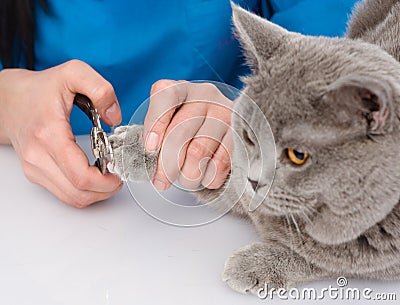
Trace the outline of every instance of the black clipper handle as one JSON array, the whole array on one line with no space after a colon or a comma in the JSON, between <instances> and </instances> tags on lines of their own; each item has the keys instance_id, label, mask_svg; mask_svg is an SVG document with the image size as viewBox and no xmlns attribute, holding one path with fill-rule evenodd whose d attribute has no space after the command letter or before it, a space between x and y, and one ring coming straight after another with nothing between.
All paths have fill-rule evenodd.
<instances>
[{"instance_id":1,"label":"black clipper handle","mask_svg":"<svg viewBox=\"0 0 400 305\"><path fill-rule=\"evenodd\" d=\"M95 115L97 112L93 105L92 101L86 96L82 94L77 93L75 96L74 101L73 103L77 106L86 114L93 124L93 126L96 126L96 120Z\"/></svg>"}]
</instances>

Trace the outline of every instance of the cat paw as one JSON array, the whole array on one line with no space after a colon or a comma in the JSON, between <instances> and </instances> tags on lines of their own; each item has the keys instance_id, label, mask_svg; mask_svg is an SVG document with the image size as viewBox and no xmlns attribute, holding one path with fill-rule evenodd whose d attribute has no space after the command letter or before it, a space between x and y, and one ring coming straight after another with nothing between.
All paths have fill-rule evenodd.
<instances>
[{"instance_id":1,"label":"cat paw","mask_svg":"<svg viewBox=\"0 0 400 305\"><path fill-rule=\"evenodd\" d=\"M268 289L273 288L279 289L277 288L287 287L288 283L276 267L279 263L279 257L274 257L264 243L255 243L242 248L233 253L231 257L226 261L222 277L223 281L227 283L235 291L245 294L250 293L257 294L260 289L264 289L268 284Z\"/></svg>"},{"instance_id":2,"label":"cat paw","mask_svg":"<svg viewBox=\"0 0 400 305\"><path fill-rule=\"evenodd\" d=\"M108 137L110 143L113 149L114 158L108 165L107 167L110 172L119 176L124 181L141 182L150 181L155 172L158 156L158 152L149 152L145 150L142 139L143 127L142 125L131 125L127 126L123 126L116 128L113 134Z\"/></svg>"}]
</instances>

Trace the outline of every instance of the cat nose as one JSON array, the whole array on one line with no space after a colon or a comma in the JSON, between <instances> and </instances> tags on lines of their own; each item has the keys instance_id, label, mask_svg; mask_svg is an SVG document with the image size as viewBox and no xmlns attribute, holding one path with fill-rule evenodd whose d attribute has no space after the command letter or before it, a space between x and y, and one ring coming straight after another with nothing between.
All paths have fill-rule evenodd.
<instances>
[{"instance_id":1,"label":"cat nose","mask_svg":"<svg viewBox=\"0 0 400 305\"><path fill-rule=\"evenodd\" d=\"M251 180L249 177L248 180L250 183L254 191L258 191L257 190L259 183L258 181Z\"/></svg>"}]
</instances>

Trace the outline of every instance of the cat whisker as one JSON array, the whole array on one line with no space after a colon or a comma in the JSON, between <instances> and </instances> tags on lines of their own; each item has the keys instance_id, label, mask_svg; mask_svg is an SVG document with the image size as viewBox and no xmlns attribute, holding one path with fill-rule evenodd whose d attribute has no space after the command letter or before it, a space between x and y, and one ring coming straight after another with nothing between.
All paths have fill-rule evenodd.
<instances>
[{"instance_id":1,"label":"cat whisker","mask_svg":"<svg viewBox=\"0 0 400 305\"><path fill-rule=\"evenodd\" d=\"M313 207L311 206L304 206L303 208L309 211L311 215L312 214L320 214L322 213Z\"/></svg>"},{"instance_id":2,"label":"cat whisker","mask_svg":"<svg viewBox=\"0 0 400 305\"><path fill-rule=\"evenodd\" d=\"M302 236L301 232L296 220L295 219L295 218L292 213L289 212L289 214L293 222L299 237L301 241L305 241L304 240Z\"/></svg>"},{"instance_id":3,"label":"cat whisker","mask_svg":"<svg viewBox=\"0 0 400 305\"><path fill-rule=\"evenodd\" d=\"M289 247L292 252L293 252L295 247L294 246L294 236L292 231L291 226L290 220L287 214L285 214L286 219L288 226L288 232L290 236L290 247Z\"/></svg>"},{"instance_id":4,"label":"cat whisker","mask_svg":"<svg viewBox=\"0 0 400 305\"><path fill-rule=\"evenodd\" d=\"M303 210L305 209L301 210L302 215L303 215L305 220L310 224L312 224L312 222L308 215L307 215L306 211Z\"/></svg>"},{"instance_id":5,"label":"cat whisker","mask_svg":"<svg viewBox=\"0 0 400 305\"><path fill-rule=\"evenodd\" d=\"M296 228L296 230L299 236L299 238L301 241L300 246L303 247L304 247L304 239L301 232L297 222L295 219L294 215L291 212L290 215L294 224ZM307 260L308 274L310 275L312 274L312 270L311 263L308 261ZM306 215L303 210L304 215Z\"/></svg>"},{"instance_id":6,"label":"cat whisker","mask_svg":"<svg viewBox=\"0 0 400 305\"><path fill-rule=\"evenodd\" d=\"M314 208L310 207L304 206L302 210L305 215L306 213L306 216L310 219L309 217L315 214L320 214L320 212Z\"/></svg>"}]
</instances>

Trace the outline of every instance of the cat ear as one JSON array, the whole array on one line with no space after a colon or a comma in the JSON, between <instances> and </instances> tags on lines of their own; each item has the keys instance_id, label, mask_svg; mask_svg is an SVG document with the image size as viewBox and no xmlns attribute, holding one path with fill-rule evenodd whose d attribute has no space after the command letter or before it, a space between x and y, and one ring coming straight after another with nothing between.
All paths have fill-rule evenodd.
<instances>
[{"instance_id":1,"label":"cat ear","mask_svg":"<svg viewBox=\"0 0 400 305\"><path fill-rule=\"evenodd\" d=\"M367 134L381 134L391 129L391 119L393 111L393 88L388 80L381 79L368 75L356 74L348 75L339 79L329 86L323 98L329 98L330 103L334 102L340 107L352 112L352 113L361 115L366 119L368 126Z\"/></svg>"},{"instance_id":2,"label":"cat ear","mask_svg":"<svg viewBox=\"0 0 400 305\"><path fill-rule=\"evenodd\" d=\"M249 60L253 67L256 68L263 62L275 54L287 41L289 36L294 34L289 32L283 28L247 11L231 2L233 14L233 22L236 28L239 38Z\"/></svg>"}]
</instances>

